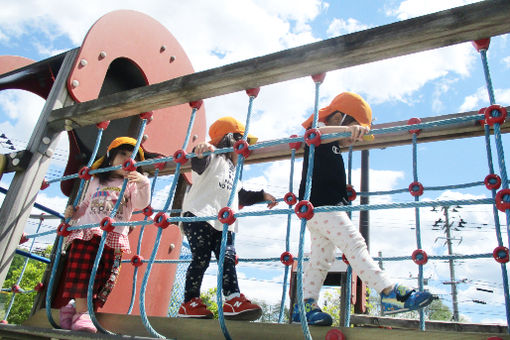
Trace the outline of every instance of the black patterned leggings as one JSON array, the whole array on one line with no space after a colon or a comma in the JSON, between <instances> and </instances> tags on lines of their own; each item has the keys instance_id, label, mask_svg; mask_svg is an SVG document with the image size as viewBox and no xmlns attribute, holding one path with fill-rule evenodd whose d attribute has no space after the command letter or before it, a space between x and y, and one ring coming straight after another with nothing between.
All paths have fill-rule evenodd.
<instances>
[{"instance_id":1,"label":"black patterned leggings","mask_svg":"<svg viewBox=\"0 0 510 340\"><path fill-rule=\"evenodd\" d=\"M187 302L193 298L200 296L200 290L204 274L209 265L211 258L212 251L218 260L220 252L222 232L215 229L209 224L203 221L197 222L184 222L182 226L183 231L187 238L190 248L192 254L192 258L186 274L186 278L184 298L184 302ZM235 249L233 245L232 234L229 230L227 237L227 242L223 270L223 295L226 296L239 292L235 263ZM194 215L188 212L183 215L189 217Z\"/></svg>"}]
</instances>

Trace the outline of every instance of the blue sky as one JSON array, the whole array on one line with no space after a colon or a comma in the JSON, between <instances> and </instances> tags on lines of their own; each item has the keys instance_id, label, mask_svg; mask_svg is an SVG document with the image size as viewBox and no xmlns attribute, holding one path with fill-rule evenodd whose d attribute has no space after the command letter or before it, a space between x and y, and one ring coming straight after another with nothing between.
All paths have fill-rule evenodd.
<instances>
[{"instance_id":1,"label":"blue sky","mask_svg":"<svg viewBox=\"0 0 510 340\"><path fill-rule=\"evenodd\" d=\"M3 0L0 15L0 55L19 55L38 61L79 46L91 25L106 12L118 9L132 9L148 14L167 27L184 48L196 71L212 68L328 38L386 24L472 2L460 0L446 2L441 0L341 1L287 0L277 1L190 1L185 3L162 1L124 1L63 3L58 1L32 1L14 2ZM477 110L489 104L479 55L469 42L453 46L328 73L321 89L320 105L325 106L337 94L343 91L359 92L371 104L376 123L381 123ZM251 131L263 141L303 133L300 123L313 111L314 85L309 77L263 87L254 105ZM483 138L474 138L453 141L419 144L418 177L425 187L482 181L488 172ZM473 322L506 322L499 265L492 260L465 261L456 268L458 280L466 278L468 283L459 286L460 313ZM371 212L370 251L375 257L380 250L386 256L408 255L417 247L414 235L414 209ZM24 149L43 104L37 96L20 91L2 91L0 95L0 132L6 133L18 151ZM240 257L279 256L284 249L285 219L281 217L256 217L243 220L236 241ZM412 156L411 145L370 151L370 191L406 188L412 181ZM491 207L466 205L455 218L469 221L464 231L453 233L463 241L454 247L455 253L464 254L492 252L496 244ZM279 285L256 280L281 281L283 269L279 265L271 266L240 266L241 288L246 295L274 302L280 298ZM492 37L488 54L497 103L510 106L510 62L508 35ZM281 198L288 190L289 161L247 166L243 183L248 189L265 189ZM205 100L208 125L221 116L231 115L245 120L248 102L244 91ZM422 208L423 245L429 254L444 254L446 250L439 238L443 231L432 231L431 226L441 215ZM449 280L447 266L438 260L425 266L425 276L431 278L429 289L443 298L444 303L450 306L449 287L441 283ZM426 192L422 199L471 198L489 197L490 193L482 186L468 189ZM390 275L408 285L417 283L406 279L417 274L417 266L409 261L402 264L384 264ZM60 193L56 184L38 195L38 201L62 212L66 199ZM60 176L67 159L67 142L63 136L47 178ZM371 203L412 201L410 194L371 197ZM353 185L359 189L359 154L354 154ZM163 202L170 182L169 177L162 184L156 198ZM291 252L297 253L297 225L294 221ZM481 282L496 289L494 294L480 293ZM203 287L215 286L215 276L209 275ZM301 165L298 159L294 184L297 189ZM2 177L2 186L7 187L11 175ZM474 299L487 301L487 306L473 303ZM503 144L508 146L508 137L504 135ZM502 226L507 223L501 215Z\"/></svg>"}]
</instances>

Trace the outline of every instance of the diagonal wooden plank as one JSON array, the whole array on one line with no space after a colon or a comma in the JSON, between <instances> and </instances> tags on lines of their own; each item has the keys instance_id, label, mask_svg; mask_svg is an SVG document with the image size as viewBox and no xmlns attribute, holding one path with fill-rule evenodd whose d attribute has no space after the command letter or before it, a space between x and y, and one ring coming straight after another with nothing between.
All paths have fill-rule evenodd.
<instances>
[{"instance_id":1,"label":"diagonal wooden plank","mask_svg":"<svg viewBox=\"0 0 510 340\"><path fill-rule=\"evenodd\" d=\"M346 35L313 43L298 47L177 78L160 83L115 94L99 99L53 111L49 118L50 127L58 131L97 123L106 120L112 120L170 106L226 94L250 88L262 86L319 73L353 66L408 54L498 35L510 32L510 2L506 0L487 0L481 2L451 9Z\"/></svg>"}]
</instances>

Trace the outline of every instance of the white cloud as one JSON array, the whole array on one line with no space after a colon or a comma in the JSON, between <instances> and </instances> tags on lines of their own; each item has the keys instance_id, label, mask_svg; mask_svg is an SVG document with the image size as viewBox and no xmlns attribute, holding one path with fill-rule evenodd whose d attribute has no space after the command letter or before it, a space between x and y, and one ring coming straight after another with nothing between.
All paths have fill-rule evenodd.
<instances>
[{"instance_id":1,"label":"white cloud","mask_svg":"<svg viewBox=\"0 0 510 340\"><path fill-rule=\"evenodd\" d=\"M405 20L411 18L436 12L444 10L455 7L466 5L471 3L480 2L475 0L454 0L448 1L436 0L432 0L425 2L418 0L406 0L399 3L398 7L387 11L387 15L391 15L395 16L400 20Z\"/></svg>"},{"instance_id":2,"label":"white cloud","mask_svg":"<svg viewBox=\"0 0 510 340\"><path fill-rule=\"evenodd\" d=\"M352 18L348 18L347 20L335 18L328 27L327 32L329 36L336 36L355 32L367 29L370 27L362 23L357 20Z\"/></svg>"},{"instance_id":3,"label":"white cloud","mask_svg":"<svg viewBox=\"0 0 510 340\"><path fill-rule=\"evenodd\" d=\"M484 87L480 87L476 92L472 94L465 97L464 101L459 108L460 112L470 111L474 110L475 111L481 109L479 108L490 106L489 97L487 89ZM510 89L495 89L494 94L497 104L501 105L506 106L510 105Z\"/></svg>"}]
</instances>

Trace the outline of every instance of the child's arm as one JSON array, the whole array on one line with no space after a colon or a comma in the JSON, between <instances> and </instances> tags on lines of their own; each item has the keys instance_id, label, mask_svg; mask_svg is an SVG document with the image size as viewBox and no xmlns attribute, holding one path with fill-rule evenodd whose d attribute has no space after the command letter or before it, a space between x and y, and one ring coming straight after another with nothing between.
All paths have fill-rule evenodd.
<instances>
[{"instance_id":1,"label":"child's arm","mask_svg":"<svg viewBox=\"0 0 510 340\"><path fill-rule=\"evenodd\" d=\"M201 175L209 165L211 159L210 155L204 157L203 153L208 151L212 152L216 149L214 146L206 142L204 142L197 145L192 151L198 156L191 159L191 166L192 170Z\"/></svg>"},{"instance_id":2,"label":"child's arm","mask_svg":"<svg viewBox=\"0 0 510 340\"><path fill-rule=\"evenodd\" d=\"M327 126L319 127L318 129L322 135L335 133L350 132L352 137L337 137L322 139L322 141L330 142L336 140L342 141L346 144L351 144L357 141L363 141L363 136L367 134L371 130L367 127L364 127L359 125L351 125L347 126Z\"/></svg>"},{"instance_id":3,"label":"child's arm","mask_svg":"<svg viewBox=\"0 0 510 340\"><path fill-rule=\"evenodd\" d=\"M150 182L148 178L142 174L137 171L132 171L127 174L128 182L135 184L134 189L131 194L132 205L134 209L142 209L146 207L150 204Z\"/></svg>"},{"instance_id":4,"label":"child's arm","mask_svg":"<svg viewBox=\"0 0 510 340\"><path fill-rule=\"evenodd\" d=\"M240 189L238 193L239 200L239 204L243 206L247 206L255 204L260 202L269 201L267 207L270 209L277 205L278 203L273 195L267 193L263 190L259 191L249 191L244 189Z\"/></svg>"}]
</instances>

